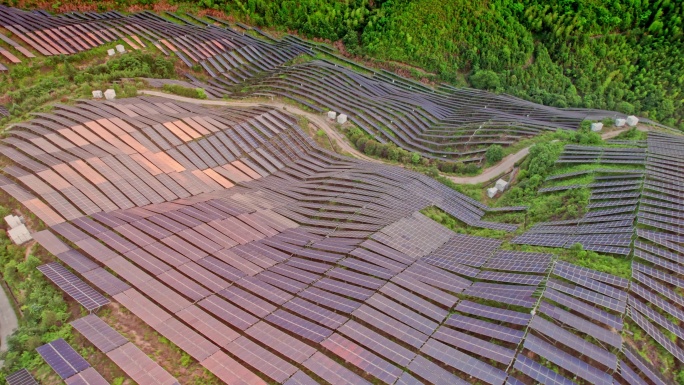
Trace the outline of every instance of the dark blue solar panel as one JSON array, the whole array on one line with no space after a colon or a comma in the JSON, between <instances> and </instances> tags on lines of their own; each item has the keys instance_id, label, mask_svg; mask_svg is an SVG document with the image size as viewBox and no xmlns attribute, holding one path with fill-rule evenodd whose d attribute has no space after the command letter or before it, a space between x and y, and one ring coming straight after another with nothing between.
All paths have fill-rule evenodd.
<instances>
[{"instance_id":1,"label":"dark blue solar panel","mask_svg":"<svg viewBox=\"0 0 684 385\"><path fill-rule=\"evenodd\" d=\"M7 385L39 385L36 381L28 371L24 368L11 374L6 377Z\"/></svg>"},{"instance_id":2,"label":"dark blue solar panel","mask_svg":"<svg viewBox=\"0 0 684 385\"><path fill-rule=\"evenodd\" d=\"M513 367L528 376L537 382L542 384L553 385L575 385L575 383L550 369L543 366L531 359L521 354L519 354Z\"/></svg>"},{"instance_id":3,"label":"dark blue solar panel","mask_svg":"<svg viewBox=\"0 0 684 385\"><path fill-rule=\"evenodd\" d=\"M65 340L61 338L41 346L36 349L41 356L63 380L74 375L90 367L90 364L73 349Z\"/></svg>"}]
</instances>

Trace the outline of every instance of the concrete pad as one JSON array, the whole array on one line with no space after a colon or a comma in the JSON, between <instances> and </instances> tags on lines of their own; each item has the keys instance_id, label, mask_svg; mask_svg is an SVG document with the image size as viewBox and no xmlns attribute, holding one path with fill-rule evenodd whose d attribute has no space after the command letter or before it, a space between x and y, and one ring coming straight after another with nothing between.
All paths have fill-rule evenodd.
<instances>
[{"instance_id":1,"label":"concrete pad","mask_svg":"<svg viewBox=\"0 0 684 385\"><path fill-rule=\"evenodd\" d=\"M347 115L343 114L341 114L337 116L337 123L339 124L343 124L347 122Z\"/></svg>"},{"instance_id":2,"label":"concrete pad","mask_svg":"<svg viewBox=\"0 0 684 385\"><path fill-rule=\"evenodd\" d=\"M111 89L107 89L104 93L105 98L108 100L112 100L116 99L116 94L115 90Z\"/></svg>"}]
</instances>

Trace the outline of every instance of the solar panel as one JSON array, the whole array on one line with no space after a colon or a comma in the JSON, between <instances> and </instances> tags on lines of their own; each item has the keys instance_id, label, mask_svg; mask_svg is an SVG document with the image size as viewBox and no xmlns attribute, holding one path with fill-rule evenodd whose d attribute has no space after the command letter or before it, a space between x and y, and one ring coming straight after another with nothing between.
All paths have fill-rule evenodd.
<instances>
[{"instance_id":1,"label":"solar panel","mask_svg":"<svg viewBox=\"0 0 684 385\"><path fill-rule=\"evenodd\" d=\"M657 385L666 385L668 382L662 378L662 376L660 372L648 363L630 346L626 345L623 353L628 362L632 363L642 373L652 382Z\"/></svg>"},{"instance_id":2,"label":"solar panel","mask_svg":"<svg viewBox=\"0 0 684 385\"><path fill-rule=\"evenodd\" d=\"M94 368L91 367L65 380L66 385L109 385L109 383L103 378L101 374L97 372Z\"/></svg>"},{"instance_id":3,"label":"solar panel","mask_svg":"<svg viewBox=\"0 0 684 385\"><path fill-rule=\"evenodd\" d=\"M505 326L478 319L457 314L452 314L445 322L444 324L451 327L471 332L472 333L493 338L512 343L517 344L521 341L524 335L523 331L515 329Z\"/></svg>"},{"instance_id":4,"label":"solar panel","mask_svg":"<svg viewBox=\"0 0 684 385\"><path fill-rule=\"evenodd\" d=\"M464 351L469 352L483 359L489 359L507 365L512 361L515 355L515 351L464 333L445 327L440 327L431 337L442 342L451 345Z\"/></svg>"},{"instance_id":5,"label":"solar panel","mask_svg":"<svg viewBox=\"0 0 684 385\"><path fill-rule=\"evenodd\" d=\"M107 353L127 343L127 339L112 328L96 315L92 314L71 322L70 324L87 339L100 350L104 353Z\"/></svg>"},{"instance_id":6,"label":"solar panel","mask_svg":"<svg viewBox=\"0 0 684 385\"><path fill-rule=\"evenodd\" d=\"M437 327L439 324L406 307L401 305L378 293L376 293L364 303L399 321L429 336Z\"/></svg>"},{"instance_id":7,"label":"solar panel","mask_svg":"<svg viewBox=\"0 0 684 385\"><path fill-rule=\"evenodd\" d=\"M639 284L633 281L632 288L632 292L638 295L646 300L650 303L660 308L672 316L679 320L684 319L684 312L661 297L645 288Z\"/></svg>"},{"instance_id":8,"label":"solar panel","mask_svg":"<svg viewBox=\"0 0 684 385\"><path fill-rule=\"evenodd\" d=\"M84 273L83 276L92 284L107 294L113 296L129 289L131 287L113 275L103 268L99 267Z\"/></svg>"},{"instance_id":9,"label":"solar panel","mask_svg":"<svg viewBox=\"0 0 684 385\"><path fill-rule=\"evenodd\" d=\"M621 301L580 287L568 284L564 284L561 282L551 278L547 283L547 287L572 296L582 299L586 301L623 314L626 306L626 301Z\"/></svg>"},{"instance_id":10,"label":"solar panel","mask_svg":"<svg viewBox=\"0 0 684 385\"><path fill-rule=\"evenodd\" d=\"M337 332L343 335L377 354L382 357L401 366L407 366L416 355L416 354L376 332L354 321L350 320L339 328L338 327Z\"/></svg>"},{"instance_id":11,"label":"solar panel","mask_svg":"<svg viewBox=\"0 0 684 385\"><path fill-rule=\"evenodd\" d=\"M31 374L24 368L23 368L11 374L6 377L7 385L38 385L38 384Z\"/></svg>"},{"instance_id":12,"label":"solar panel","mask_svg":"<svg viewBox=\"0 0 684 385\"><path fill-rule=\"evenodd\" d=\"M515 363L513 367L539 383L550 385L573 385L575 383L552 370L521 354L519 354L516 359Z\"/></svg>"},{"instance_id":13,"label":"solar panel","mask_svg":"<svg viewBox=\"0 0 684 385\"><path fill-rule=\"evenodd\" d=\"M107 357L109 358L125 372L132 380L139 384L162 384L177 385L178 381L142 351L133 344L129 342L107 353Z\"/></svg>"},{"instance_id":14,"label":"solar panel","mask_svg":"<svg viewBox=\"0 0 684 385\"><path fill-rule=\"evenodd\" d=\"M623 326L622 321L619 317L575 299L570 296L561 293L549 287L544 293L544 297L578 312L586 316L602 323L615 328L621 331Z\"/></svg>"},{"instance_id":15,"label":"solar panel","mask_svg":"<svg viewBox=\"0 0 684 385\"><path fill-rule=\"evenodd\" d=\"M435 321L440 322L448 315L447 311L398 286L388 281L379 291L388 297L429 318Z\"/></svg>"},{"instance_id":16,"label":"solar panel","mask_svg":"<svg viewBox=\"0 0 684 385\"><path fill-rule=\"evenodd\" d=\"M319 352L318 352L302 364L304 366L319 377L328 382L334 384L344 384L342 383L365 385L370 385L370 383L350 370L345 368L336 362Z\"/></svg>"},{"instance_id":17,"label":"solar panel","mask_svg":"<svg viewBox=\"0 0 684 385\"><path fill-rule=\"evenodd\" d=\"M571 348L580 354L588 357L600 363L613 370L617 370L617 357L611 353L560 327L536 315L529 324L531 328L562 344Z\"/></svg>"},{"instance_id":18,"label":"solar panel","mask_svg":"<svg viewBox=\"0 0 684 385\"><path fill-rule=\"evenodd\" d=\"M73 349L65 340L60 338L37 348L36 350L54 371L63 379L68 378L90 367L90 364Z\"/></svg>"},{"instance_id":19,"label":"solar panel","mask_svg":"<svg viewBox=\"0 0 684 385\"><path fill-rule=\"evenodd\" d=\"M613 385L612 377L608 374L580 360L574 356L564 352L545 342L541 339L533 335L528 335L524 344L525 348L537 354L555 364L565 369L590 383L594 384Z\"/></svg>"},{"instance_id":20,"label":"solar panel","mask_svg":"<svg viewBox=\"0 0 684 385\"><path fill-rule=\"evenodd\" d=\"M428 336L402 323L384 315L384 314L364 304L354 311L352 314L355 318L363 321L379 330L389 334L400 341L419 349L427 339Z\"/></svg>"},{"instance_id":21,"label":"solar panel","mask_svg":"<svg viewBox=\"0 0 684 385\"><path fill-rule=\"evenodd\" d=\"M44 265L38 266L38 270L42 272L46 277L52 281L59 287L83 306L86 310L91 311L108 304L109 300L96 291L62 266L56 262L52 262Z\"/></svg>"},{"instance_id":22,"label":"solar panel","mask_svg":"<svg viewBox=\"0 0 684 385\"><path fill-rule=\"evenodd\" d=\"M469 383L451 373L440 366L434 363L422 356L417 356L410 364L408 367L413 374L424 379L430 383L437 385L468 385Z\"/></svg>"},{"instance_id":23,"label":"solar panel","mask_svg":"<svg viewBox=\"0 0 684 385\"><path fill-rule=\"evenodd\" d=\"M629 313L630 318L651 337L671 354L680 361L684 361L684 351L649 321L637 311L630 310Z\"/></svg>"},{"instance_id":24,"label":"solar panel","mask_svg":"<svg viewBox=\"0 0 684 385\"><path fill-rule=\"evenodd\" d=\"M468 300L460 301L455 310L468 314L514 324L526 326L531 318L529 314L479 304Z\"/></svg>"},{"instance_id":25,"label":"solar panel","mask_svg":"<svg viewBox=\"0 0 684 385\"><path fill-rule=\"evenodd\" d=\"M401 369L384 360L368 350L360 346L339 334L335 333L321 343L322 346L363 371L384 382L390 384L394 383L402 373Z\"/></svg>"},{"instance_id":26,"label":"solar panel","mask_svg":"<svg viewBox=\"0 0 684 385\"><path fill-rule=\"evenodd\" d=\"M225 321L230 325L240 330L245 330L259 320L255 317L224 300L215 295L212 295L199 302L198 305Z\"/></svg>"},{"instance_id":27,"label":"solar panel","mask_svg":"<svg viewBox=\"0 0 684 385\"><path fill-rule=\"evenodd\" d=\"M542 302L539 308L540 312L583 333L587 334L600 341L616 348L619 348L622 344L622 339L620 335L597 325L580 317L548 303Z\"/></svg>"},{"instance_id":28,"label":"solar panel","mask_svg":"<svg viewBox=\"0 0 684 385\"><path fill-rule=\"evenodd\" d=\"M432 338L421 348L422 352L437 360L457 369L484 382L491 384L502 384L507 376L505 372L477 359L450 347Z\"/></svg>"},{"instance_id":29,"label":"solar panel","mask_svg":"<svg viewBox=\"0 0 684 385\"><path fill-rule=\"evenodd\" d=\"M285 382L284 385L318 385L318 382L314 380L302 371L299 370Z\"/></svg>"},{"instance_id":30,"label":"solar panel","mask_svg":"<svg viewBox=\"0 0 684 385\"><path fill-rule=\"evenodd\" d=\"M684 330L669 320L664 316L642 302L635 298L636 297L630 296L630 312L634 311L638 311L643 315L649 318L654 322L675 335L681 339L684 334Z\"/></svg>"}]
</instances>

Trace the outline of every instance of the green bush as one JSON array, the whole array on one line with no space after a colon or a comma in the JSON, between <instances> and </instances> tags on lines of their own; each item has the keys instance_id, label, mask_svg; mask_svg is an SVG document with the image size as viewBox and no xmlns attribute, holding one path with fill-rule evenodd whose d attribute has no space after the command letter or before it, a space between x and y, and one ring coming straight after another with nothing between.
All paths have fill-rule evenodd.
<instances>
[{"instance_id":1,"label":"green bush","mask_svg":"<svg viewBox=\"0 0 684 385\"><path fill-rule=\"evenodd\" d=\"M421 158L420 154L416 152L412 152L414 153L411 153L411 163L416 164L417 164L420 162Z\"/></svg>"},{"instance_id":2,"label":"green bush","mask_svg":"<svg viewBox=\"0 0 684 385\"><path fill-rule=\"evenodd\" d=\"M485 158L488 164L494 164L500 162L503 158L503 148L499 145L491 145L487 150L485 154Z\"/></svg>"},{"instance_id":3,"label":"green bush","mask_svg":"<svg viewBox=\"0 0 684 385\"><path fill-rule=\"evenodd\" d=\"M163 84L163 90L177 95L186 97L190 98L203 99L207 98L206 94L203 89L199 88L191 88L185 87L181 85L175 84Z\"/></svg>"},{"instance_id":4,"label":"green bush","mask_svg":"<svg viewBox=\"0 0 684 385\"><path fill-rule=\"evenodd\" d=\"M495 90L502 86L498 75L494 71L486 70L480 70L471 75L469 79L473 87L480 89L491 90Z\"/></svg>"},{"instance_id":5,"label":"green bush","mask_svg":"<svg viewBox=\"0 0 684 385\"><path fill-rule=\"evenodd\" d=\"M111 81L123 78L147 77L156 78L172 78L175 74L174 66L172 61L161 57L157 57L147 53L143 53L139 51L134 51L125 55L119 56L100 65L87 68L83 76L83 80Z\"/></svg>"}]
</instances>

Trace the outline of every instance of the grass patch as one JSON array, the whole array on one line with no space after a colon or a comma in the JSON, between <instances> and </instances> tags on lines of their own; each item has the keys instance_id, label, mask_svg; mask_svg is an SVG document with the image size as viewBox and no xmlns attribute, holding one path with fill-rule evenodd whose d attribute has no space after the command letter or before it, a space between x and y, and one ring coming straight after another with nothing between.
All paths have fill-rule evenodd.
<instances>
[{"instance_id":1,"label":"grass patch","mask_svg":"<svg viewBox=\"0 0 684 385\"><path fill-rule=\"evenodd\" d=\"M200 88L191 88L185 87L181 85L175 84L164 84L162 89L167 92L177 95L190 98L201 99L208 99L204 89Z\"/></svg>"}]
</instances>

